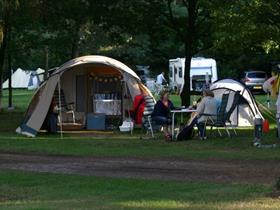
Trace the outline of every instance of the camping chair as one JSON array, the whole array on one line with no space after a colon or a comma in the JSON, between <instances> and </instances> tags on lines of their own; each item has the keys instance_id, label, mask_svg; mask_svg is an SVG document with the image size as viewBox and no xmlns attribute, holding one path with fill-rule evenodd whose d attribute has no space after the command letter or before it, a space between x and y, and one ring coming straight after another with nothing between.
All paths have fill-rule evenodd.
<instances>
[{"instance_id":1,"label":"camping chair","mask_svg":"<svg viewBox=\"0 0 280 210\"><path fill-rule=\"evenodd\" d=\"M72 103L67 103L66 100L65 95L63 90L61 88L60 94L61 104L60 104L59 99L59 94L58 90L55 90L54 97L55 102L59 107L59 104L62 106L60 107L61 111L67 114L73 115L72 116L72 120L75 125L76 121L74 107L75 109L73 101ZM57 122L62 123L62 118L61 120L59 115L58 120L59 121Z\"/></svg>"},{"instance_id":2,"label":"camping chair","mask_svg":"<svg viewBox=\"0 0 280 210\"><path fill-rule=\"evenodd\" d=\"M228 123L236 136L237 134L237 133L230 119L231 116L233 112L236 108L239 102L240 98L240 91L237 91L234 95L232 104L228 111L226 111L227 106L228 102L229 94L223 94L222 99L221 105L219 108L215 119L214 115L210 116L209 117L205 123L205 128L206 130L206 126L211 126L211 130L214 128L212 127L216 127L220 136L222 136L221 132L220 132L219 128L225 128L226 131L229 137L231 136L230 132L228 129L229 126L227 125Z\"/></svg>"},{"instance_id":3,"label":"camping chair","mask_svg":"<svg viewBox=\"0 0 280 210\"><path fill-rule=\"evenodd\" d=\"M230 119L231 116L234 111L238 105L240 101L240 91L236 91L234 95L232 104L230 108L226 113L225 117L226 121L227 124L228 122L235 135L237 135L236 129L235 128L232 124L232 121Z\"/></svg>"},{"instance_id":4,"label":"camping chair","mask_svg":"<svg viewBox=\"0 0 280 210\"><path fill-rule=\"evenodd\" d=\"M145 96L144 98L145 102L145 106L143 116L142 122L144 130L145 128L147 132L148 133L146 134L151 133L152 138L155 138L154 133L154 131L152 118L151 114L152 115L154 109L155 103L153 98L149 96Z\"/></svg>"},{"instance_id":5,"label":"camping chair","mask_svg":"<svg viewBox=\"0 0 280 210\"><path fill-rule=\"evenodd\" d=\"M206 131L206 127L209 126L210 126L212 131L213 127L216 127L218 132L221 137L222 135L222 134L219 128L224 127L228 135L230 136L230 134L226 126L226 117L225 119L226 114L226 110L228 102L229 94L229 93L222 95L222 98L220 106L217 111L217 115L206 114L202 114L201 116L205 116L207 117L204 123L204 130L203 137Z\"/></svg>"}]
</instances>

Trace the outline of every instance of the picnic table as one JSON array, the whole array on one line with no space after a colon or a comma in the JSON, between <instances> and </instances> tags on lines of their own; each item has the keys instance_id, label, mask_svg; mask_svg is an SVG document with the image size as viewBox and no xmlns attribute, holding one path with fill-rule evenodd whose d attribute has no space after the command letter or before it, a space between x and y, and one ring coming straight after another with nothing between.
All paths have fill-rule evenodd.
<instances>
[{"instance_id":1,"label":"picnic table","mask_svg":"<svg viewBox=\"0 0 280 210\"><path fill-rule=\"evenodd\" d=\"M175 127L175 115L179 113L180 115L181 113L181 118L184 113L185 113L189 114L198 111L195 109L187 108L183 108L181 109L177 109L171 110L172 118L172 128L171 126L172 132L172 139L175 139L175 131L174 133Z\"/></svg>"}]
</instances>

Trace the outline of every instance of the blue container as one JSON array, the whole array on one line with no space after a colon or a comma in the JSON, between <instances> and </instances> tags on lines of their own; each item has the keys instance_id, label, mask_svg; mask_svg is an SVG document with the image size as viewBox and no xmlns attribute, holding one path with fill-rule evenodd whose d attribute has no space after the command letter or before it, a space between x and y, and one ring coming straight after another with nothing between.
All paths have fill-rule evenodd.
<instances>
[{"instance_id":1,"label":"blue container","mask_svg":"<svg viewBox=\"0 0 280 210\"><path fill-rule=\"evenodd\" d=\"M106 126L105 122L106 116L103 114L95 114L89 113L91 114L87 114L86 126L87 130L105 130Z\"/></svg>"}]
</instances>

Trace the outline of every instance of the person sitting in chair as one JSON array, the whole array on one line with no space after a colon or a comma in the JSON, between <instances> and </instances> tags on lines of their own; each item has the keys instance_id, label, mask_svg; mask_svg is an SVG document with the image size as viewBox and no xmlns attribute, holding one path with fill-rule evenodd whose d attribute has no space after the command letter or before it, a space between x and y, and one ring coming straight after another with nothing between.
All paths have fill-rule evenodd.
<instances>
[{"instance_id":1,"label":"person sitting in chair","mask_svg":"<svg viewBox=\"0 0 280 210\"><path fill-rule=\"evenodd\" d=\"M57 123L58 119L57 121L58 115L58 108L54 99L55 98L53 98L48 111L46 118L44 122L44 126L46 129L48 133L57 133Z\"/></svg>"},{"instance_id":2,"label":"person sitting in chair","mask_svg":"<svg viewBox=\"0 0 280 210\"><path fill-rule=\"evenodd\" d=\"M198 104L197 109L197 119L196 123L199 131L200 138L203 140L207 139L206 138L205 131L205 123L209 118L213 120L215 120L217 113L217 102L215 98L214 97L214 93L210 90L208 89L203 91L203 97L200 103Z\"/></svg>"},{"instance_id":3,"label":"person sitting in chair","mask_svg":"<svg viewBox=\"0 0 280 210\"><path fill-rule=\"evenodd\" d=\"M169 99L169 92L167 91L162 91L160 95L160 100L158 100L154 108L154 110L152 114L152 118L155 123L163 126L163 131L165 135L166 140L171 140L171 136L169 132L169 126L171 125L172 121L170 115L170 110L174 109L175 108L173 104Z\"/></svg>"},{"instance_id":4,"label":"person sitting in chair","mask_svg":"<svg viewBox=\"0 0 280 210\"><path fill-rule=\"evenodd\" d=\"M217 111L218 104L216 99L214 98L214 94L210 89L209 91L208 89L203 91L203 96L202 100L200 97L199 102L193 108L197 108L197 111L193 113L188 123L180 132L177 136L177 140L187 140L192 138L192 130L195 125L197 126L199 133L199 135L201 140L205 140L206 139L205 124L207 123L206 121L210 120L214 120L216 119Z\"/></svg>"}]
</instances>

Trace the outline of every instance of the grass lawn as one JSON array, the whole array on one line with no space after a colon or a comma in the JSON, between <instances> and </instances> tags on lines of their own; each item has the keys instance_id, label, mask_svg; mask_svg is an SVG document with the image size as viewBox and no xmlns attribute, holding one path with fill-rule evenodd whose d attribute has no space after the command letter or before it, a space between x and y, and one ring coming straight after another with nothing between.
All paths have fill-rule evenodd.
<instances>
[{"instance_id":1,"label":"grass lawn","mask_svg":"<svg viewBox=\"0 0 280 210\"><path fill-rule=\"evenodd\" d=\"M16 89L12 91L13 97L13 106L15 107L15 111L18 112L25 112L32 97L34 93L34 91L32 90L20 89ZM5 107L3 108L8 107L8 92L9 91L5 90L3 92L3 97L2 106Z\"/></svg>"},{"instance_id":2,"label":"grass lawn","mask_svg":"<svg viewBox=\"0 0 280 210\"><path fill-rule=\"evenodd\" d=\"M57 209L61 210L78 209L204 209L274 209L279 209L280 204L280 200L268 198L268 194L271 190L269 186L255 185L225 184L195 183L185 183L170 181L144 180L130 179L106 178L71 175L58 175L43 173L31 173L11 171L0 171L0 209L11 210L29 210L33 209L40 210Z\"/></svg>"},{"instance_id":3,"label":"grass lawn","mask_svg":"<svg viewBox=\"0 0 280 210\"><path fill-rule=\"evenodd\" d=\"M134 136L124 135L111 136L106 138L102 137L79 137L67 136L63 139L60 139L59 136L52 136L42 135L34 139L5 133L0 136L0 151L5 152L35 153L40 154L80 155L103 156L121 156L154 157L178 157L194 159L206 159L210 158L215 159L280 159L280 148L272 149L260 149L252 147L252 131L239 131L241 136L230 139L226 138L215 139L215 138L203 142L196 140L171 143L167 143L161 140L140 140L139 135L135 134ZM268 137L267 143L275 143L274 133L273 135Z\"/></svg>"},{"instance_id":4,"label":"grass lawn","mask_svg":"<svg viewBox=\"0 0 280 210\"><path fill-rule=\"evenodd\" d=\"M32 91L20 90L14 91L14 102L16 109L13 113L5 111L0 114L0 130L1 134L0 139L0 151L5 152L35 153L40 154L82 155L105 156L123 156L179 157L197 159L205 159L209 158L222 159L280 159L280 148L272 149L259 149L252 147L253 130L238 130L238 137L228 138L217 138L213 137L208 141L201 142L196 140L173 143L167 143L161 140L139 140L140 132L136 131L132 137L130 134L121 134L117 132L113 135L105 136L83 136L65 135L65 139L60 139L59 135L53 135L41 134L34 138L29 138L15 134L14 130L20 124L24 112L33 93ZM264 135L265 143L269 144L278 142L274 131ZM180 100L178 96L171 96L172 101L178 106L180 104ZM262 95L257 95L258 100L265 104L266 97ZM7 105L7 91L5 91L3 102Z\"/></svg>"},{"instance_id":5,"label":"grass lawn","mask_svg":"<svg viewBox=\"0 0 280 210\"><path fill-rule=\"evenodd\" d=\"M72 175L65 175L42 173L23 172L7 170L0 172L0 209L7 210L13 209L17 210L78 209L279 209L280 199L271 199L267 194L272 191L273 186L257 185L247 185L235 183L221 184L206 183L131 179L119 178L108 178ZM230 138L211 138L207 141L199 141L195 140L181 142L167 143L161 140L139 140L140 132L136 131L134 135L117 133L106 136L80 136L67 134L64 139L60 139L59 135L51 135L41 134L34 138L29 138L15 134L14 130L20 123L32 95L33 91L18 90L14 92L14 104L16 108L13 112L4 111L0 112L0 152L16 152L25 153L96 156L171 157L177 157L191 159L248 159L253 160L264 159L269 160L280 159L280 147L273 149L257 149L252 146L253 129L240 129L238 137ZM278 142L274 131L264 135L264 142L269 144ZM181 104L178 96L170 96L177 106ZM266 96L258 95L257 100L264 104L266 100ZM266 118L271 118L270 111L273 115L274 109L265 110ZM3 105L7 107L7 92L4 91ZM276 125L272 123L272 127Z\"/></svg>"}]
</instances>

